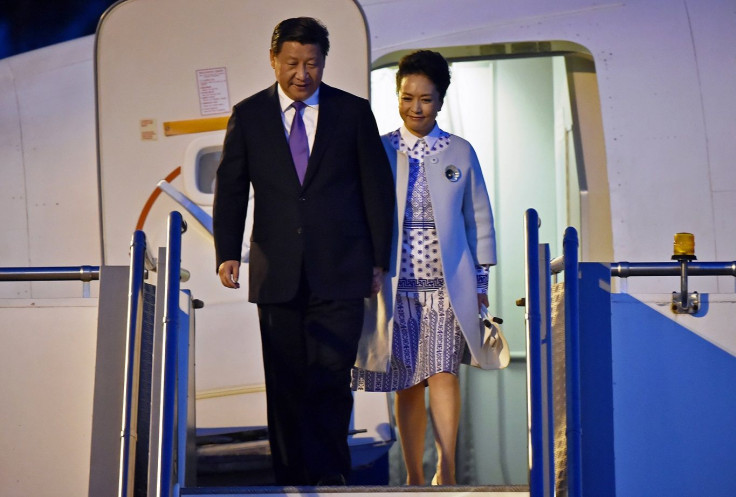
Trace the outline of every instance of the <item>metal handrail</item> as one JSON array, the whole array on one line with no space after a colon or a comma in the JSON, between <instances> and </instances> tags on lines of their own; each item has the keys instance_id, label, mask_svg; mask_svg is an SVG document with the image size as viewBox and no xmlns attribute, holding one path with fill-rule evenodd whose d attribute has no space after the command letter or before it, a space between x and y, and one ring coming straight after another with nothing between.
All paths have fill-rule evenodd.
<instances>
[{"instance_id":1,"label":"metal handrail","mask_svg":"<svg viewBox=\"0 0 736 497\"><path fill-rule=\"evenodd\" d=\"M671 262L643 262L639 263L621 262L611 263L611 275L616 277L625 278L633 276L681 276L681 263L676 261ZM692 276L736 276L736 261L728 262L709 262L687 261L687 275Z\"/></svg>"},{"instance_id":2,"label":"metal handrail","mask_svg":"<svg viewBox=\"0 0 736 497\"><path fill-rule=\"evenodd\" d=\"M0 268L0 281L82 281L83 285L82 297L86 298L90 298L90 282L94 280L99 280L100 266L95 266L83 265L85 266L55 267L4 267Z\"/></svg>"},{"instance_id":3,"label":"metal handrail","mask_svg":"<svg viewBox=\"0 0 736 497\"><path fill-rule=\"evenodd\" d=\"M539 216L533 208L525 212L526 283L528 378L530 396L529 403L530 472L529 479L531 495L535 497L555 494L556 484L553 429L548 432L549 454L544 453L544 430L542 418L544 414L542 371L542 344L546 330L548 391L547 420L548 427L554 426L551 379L553 375L551 328L551 320L542 318L544 304L548 310L551 306L551 275L565 271L565 333L567 441L567 473L568 495L574 497L582 497L582 450L579 325L578 238L577 231L572 226L566 229L563 241L563 255L550 260L548 245L539 245ZM541 302L543 294L547 302ZM544 293L540 285L546 286Z\"/></svg>"},{"instance_id":4,"label":"metal handrail","mask_svg":"<svg viewBox=\"0 0 736 497\"><path fill-rule=\"evenodd\" d=\"M563 272L565 269L565 255L550 260L550 272L553 274L557 274ZM564 246L564 240L563 242L563 248ZM564 253L564 247L563 250Z\"/></svg>"},{"instance_id":5,"label":"metal handrail","mask_svg":"<svg viewBox=\"0 0 736 497\"><path fill-rule=\"evenodd\" d=\"M542 322L543 328L541 329L540 344L545 343L544 349L546 353L545 360L546 369L545 373L546 403L547 430L545 458L547 462L544 467L544 488L548 491L547 495L551 497L555 495L556 482L555 439L555 422L554 387L554 348L552 328L552 316L550 311L552 303L552 275L550 251L549 244L544 244L539 247L543 255L543 263L539 265L544 270L542 279L544 287L544 301L539 301L544 307Z\"/></svg>"},{"instance_id":6,"label":"metal handrail","mask_svg":"<svg viewBox=\"0 0 736 497\"><path fill-rule=\"evenodd\" d=\"M568 227L565 231L563 239L564 269L566 275L564 284L565 298L565 318L566 404L567 471L568 497L583 497L582 461L582 420L580 370L579 290L578 269L579 265L578 256L579 243L577 230L573 227Z\"/></svg>"},{"instance_id":7,"label":"metal handrail","mask_svg":"<svg viewBox=\"0 0 736 497\"><path fill-rule=\"evenodd\" d=\"M0 267L0 281L61 281L78 280L84 282L99 280L100 266L95 266L85 265L81 266L34 267Z\"/></svg>"},{"instance_id":8,"label":"metal handrail","mask_svg":"<svg viewBox=\"0 0 736 497\"><path fill-rule=\"evenodd\" d=\"M686 256L673 255L672 258L677 260L672 262L646 262L640 263L618 262L611 265L611 275L620 278L627 278L631 276L680 276L680 292L673 292L671 308L677 314L693 314L697 312L700 306L700 298L697 292L688 292L688 276L736 276L736 261L726 262L700 262L693 260L695 256Z\"/></svg>"},{"instance_id":9,"label":"metal handrail","mask_svg":"<svg viewBox=\"0 0 736 497\"><path fill-rule=\"evenodd\" d=\"M131 243L128 297L126 350L125 361L124 395L123 414L121 434L121 452L119 489L118 493L119 497L127 497L133 494L134 472L130 470L135 460L137 433L137 405L139 381L140 345L142 331L143 285L145 270L146 237L143 231L138 230L134 232Z\"/></svg>"},{"instance_id":10,"label":"metal handrail","mask_svg":"<svg viewBox=\"0 0 736 497\"><path fill-rule=\"evenodd\" d=\"M174 211L169 214L168 224L167 245L165 268L165 283L164 296L165 300L163 362L162 395L161 444L159 448L158 485L157 496L172 496L172 483L174 472L174 444L176 429L176 386L179 314L180 275L181 267L181 236L186 227L179 212ZM183 473L183 461L179 461L180 465L179 471Z\"/></svg>"},{"instance_id":11,"label":"metal handrail","mask_svg":"<svg viewBox=\"0 0 736 497\"><path fill-rule=\"evenodd\" d=\"M191 321L184 315L183 323L179 326L179 338L177 343L176 404L176 425L177 467L176 472L178 489L184 488L192 471L187 467L189 446L188 441L190 424L194 427L196 415L194 409L191 413L194 417L189 419L189 407L194 405L196 396L193 387L190 392L190 381L193 381L192 374L194 365L189 361L193 359L193 353L190 358ZM180 292L186 295L188 303L192 301L191 291L184 289Z\"/></svg>"},{"instance_id":12,"label":"metal handrail","mask_svg":"<svg viewBox=\"0 0 736 497\"><path fill-rule=\"evenodd\" d=\"M540 278L539 263L539 234L538 230L539 218L536 210L530 209L525 212L525 263L526 293L525 297L527 318L526 322L527 336L527 379L529 386L530 397L529 408L529 423L530 427L529 440L531 450L529 479L531 495L535 496L544 495L544 463L542 418L543 414L542 393L541 348L541 307L539 287Z\"/></svg>"}]
</instances>

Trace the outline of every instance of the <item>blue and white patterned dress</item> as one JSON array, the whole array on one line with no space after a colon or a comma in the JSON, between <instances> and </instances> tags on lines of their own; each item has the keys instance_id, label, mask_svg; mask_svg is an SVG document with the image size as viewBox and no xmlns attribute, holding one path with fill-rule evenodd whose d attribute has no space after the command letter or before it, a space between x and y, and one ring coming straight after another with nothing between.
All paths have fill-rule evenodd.
<instances>
[{"instance_id":1,"label":"blue and white patterned dress","mask_svg":"<svg viewBox=\"0 0 736 497\"><path fill-rule=\"evenodd\" d=\"M385 373L354 368L352 374L352 388L356 390L379 391L393 391L405 389L420 383L435 374L442 372L457 374L465 348L465 340L452 308L445 283L439 244L425 171L425 157L434 155L445 149L450 143L451 135L436 128L434 132L433 146L429 149L424 139L418 140L410 151L399 130L389 134L393 147L401 152L407 152L409 157L409 176L406 207L403 221L401 257L394 314L391 360L389 370Z\"/></svg>"}]
</instances>

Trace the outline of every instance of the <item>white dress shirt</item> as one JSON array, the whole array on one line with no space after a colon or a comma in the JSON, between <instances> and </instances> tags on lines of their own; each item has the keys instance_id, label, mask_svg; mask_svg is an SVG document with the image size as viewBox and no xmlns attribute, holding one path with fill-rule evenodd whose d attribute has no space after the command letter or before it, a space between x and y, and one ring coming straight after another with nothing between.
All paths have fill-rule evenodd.
<instances>
[{"instance_id":1,"label":"white dress shirt","mask_svg":"<svg viewBox=\"0 0 736 497\"><path fill-rule=\"evenodd\" d=\"M399 129L399 133L406 144L409 150L413 149L417 141L424 138L428 150L431 150L435 145L443 131L438 126L436 122L429 134L428 134L423 137L419 137L410 132L403 124Z\"/></svg>"},{"instance_id":2,"label":"white dress shirt","mask_svg":"<svg viewBox=\"0 0 736 497\"><path fill-rule=\"evenodd\" d=\"M315 138L319 109L319 87L312 96L303 101L306 105L302 112L303 119L308 140L309 148L311 153ZM279 84L277 85L283 123L287 140L288 140L292 122L294 118L295 110L292 106L294 100L287 96Z\"/></svg>"}]
</instances>

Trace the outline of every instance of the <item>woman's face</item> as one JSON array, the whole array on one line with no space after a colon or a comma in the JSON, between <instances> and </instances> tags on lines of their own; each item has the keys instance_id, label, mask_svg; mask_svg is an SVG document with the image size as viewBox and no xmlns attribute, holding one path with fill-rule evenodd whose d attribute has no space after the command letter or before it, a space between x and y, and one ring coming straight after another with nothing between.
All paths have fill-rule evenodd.
<instances>
[{"instance_id":1,"label":"woman's face","mask_svg":"<svg viewBox=\"0 0 736 497\"><path fill-rule=\"evenodd\" d=\"M428 77L420 74L409 74L402 79L399 90L399 113L407 129L413 134L420 137L426 136L434 127L437 114L441 109L442 103L435 85Z\"/></svg>"}]
</instances>

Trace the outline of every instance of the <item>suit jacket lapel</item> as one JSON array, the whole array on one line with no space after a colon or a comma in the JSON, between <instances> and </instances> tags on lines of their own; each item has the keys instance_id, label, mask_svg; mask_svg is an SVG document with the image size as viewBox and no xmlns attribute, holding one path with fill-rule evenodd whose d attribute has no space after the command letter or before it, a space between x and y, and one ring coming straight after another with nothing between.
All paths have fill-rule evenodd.
<instances>
[{"instance_id":1,"label":"suit jacket lapel","mask_svg":"<svg viewBox=\"0 0 736 497\"><path fill-rule=\"evenodd\" d=\"M303 185L303 188L307 186L318 170L322 157L330 142L339 119L340 110L334 99L333 88L323 83L320 85L319 104L319 114L314 143L310 155L307 169Z\"/></svg>"}]
</instances>

